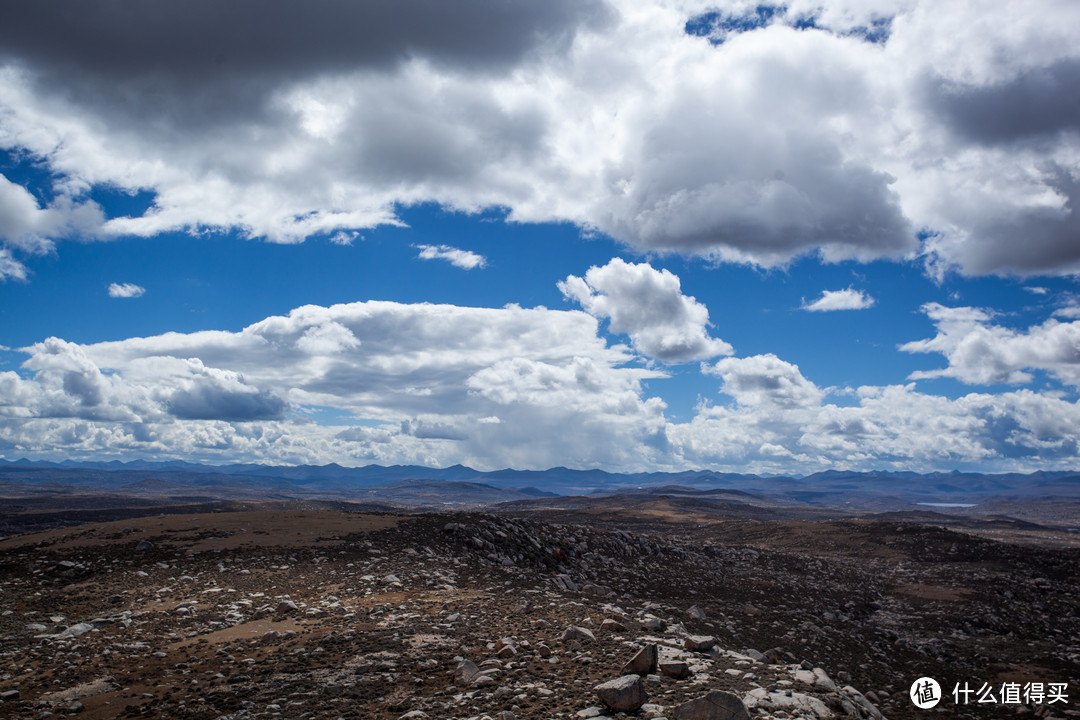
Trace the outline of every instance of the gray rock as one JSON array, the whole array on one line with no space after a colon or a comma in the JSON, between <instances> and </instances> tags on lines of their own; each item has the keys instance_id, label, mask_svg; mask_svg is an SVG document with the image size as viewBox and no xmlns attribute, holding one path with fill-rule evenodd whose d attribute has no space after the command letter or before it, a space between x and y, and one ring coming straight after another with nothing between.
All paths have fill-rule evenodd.
<instances>
[{"instance_id":1,"label":"gray rock","mask_svg":"<svg viewBox=\"0 0 1080 720\"><path fill-rule=\"evenodd\" d=\"M633 674L628 674L597 686L594 690L601 703L606 707L617 712L633 712L639 709L648 699L641 677Z\"/></svg>"},{"instance_id":2,"label":"gray rock","mask_svg":"<svg viewBox=\"0 0 1080 720\"><path fill-rule=\"evenodd\" d=\"M151 541L147 540L142 540L136 545L136 550L144 552L154 550L156 546Z\"/></svg>"},{"instance_id":3,"label":"gray rock","mask_svg":"<svg viewBox=\"0 0 1080 720\"><path fill-rule=\"evenodd\" d=\"M625 675L630 674L636 674L642 676L656 673L658 664L658 649L656 644L648 644L639 650L621 669L621 673Z\"/></svg>"},{"instance_id":4,"label":"gray rock","mask_svg":"<svg viewBox=\"0 0 1080 720\"><path fill-rule=\"evenodd\" d=\"M276 612L280 614L285 614L295 612L299 609L294 601L286 599L279 602L276 608Z\"/></svg>"},{"instance_id":5,"label":"gray rock","mask_svg":"<svg viewBox=\"0 0 1080 720\"><path fill-rule=\"evenodd\" d=\"M455 681L460 685L465 685L472 681L479 673L479 668L472 660L464 660L457 665L455 672Z\"/></svg>"},{"instance_id":6,"label":"gray rock","mask_svg":"<svg viewBox=\"0 0 1080 720\"><path fill-rule=\"evenodd\" d=\"M661 674L677 679L682 679L690 676L691 672L687 663L680 660L662 660L658 662L658 669Z\"/></svg>"},{"instance_id":7,"label":"gray rock","mask_svg":"<svg viewBox=\"0 0 1080 720\"><path fill-rule=\"evenodd\" d=\"M587 628L579 626L570 626L564 631L560 637L560 641L565 642L573 640L582 640L595 641L595 636L592 631Z\"/></svg>"},{"instance_id":8,"label":"gray rock","mask_svg":"<svg viewBox=\"0 0 1080 720\"><path fill-rule=\"evenodd\" d=\"M86 623L79 623L69 627L54 637L59 639L77 637L95 629L92 624Z\"/></svg>"},{"instance_id":9,"label":"gray rock","mask_svg":"<svg viewBox=\"0 0 1080 720\"><path fill-rule=\"evenodd\" d=\"M688 611L688 615L693 619L699 621L705 621L707 617L706 613L702 609L696 605L690 607Z\"/></svg>"},{"instance_id":10,"label":"gray rock","mask_svg":"<svg viewBox=\"0 0 1080 720\"><path fill-rule=\"evenodd\" d=\"M652 615L646 615L641 621L641 625L643 629L651 631L662 631L666 628L666 624L662 619Z\"/></svg>"},{"instance_id":11,"label":"gray rock","mask_svg":"<svg viewBox=\"0 0 1080 720\"><path fill-rule=\"evenodd\" d=\"M838 688L834 682L822 668L814 668L812 671L815 677L815 685L822 688L827 691L834 691Z\"/></svg>"},{"instance_id":12,"label":"gray rock","mask_svg":"<svg viewBox=\"0 0 1080 720\"><path fill-rule=\"evenodd\" d=\"M674 710L672 716L673 720L750 720L750 715L742 700L733 694L717 690L713 690L703 697L680 704Z\"/></svg>"},{"instance_id":13,"label":"gray rock","mask_svg":"<svg viewBox=\"0 0 1080 720\"><path fill-rule=\"evenodd\" d=\"M707 652L718 644L718 640L712 636L688 635L684 640L684 647L689 650L697 652Z\"/></svg>"},{"instance_id":14,"label":"gray rock","mask_svg":"<svg viewBox=\"0 0 1080 720\"><path fill-rule=\"evenodd\" d=\"M568 574L559 574L554 579L555 584L566 590L575 591L579 590L579 586L574 582Z\"/></svg>"}]
</instances>

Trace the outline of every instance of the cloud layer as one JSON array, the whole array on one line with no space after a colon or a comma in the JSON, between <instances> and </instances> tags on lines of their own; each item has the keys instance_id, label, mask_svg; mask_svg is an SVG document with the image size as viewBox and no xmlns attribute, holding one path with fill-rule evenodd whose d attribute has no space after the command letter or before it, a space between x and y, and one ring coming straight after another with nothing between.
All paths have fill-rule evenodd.
<instances>
[{"instance_id":1,"label":"cloud layer","mask_svg":"<svg viewBox=\"0 0 1080 720\"><path fill-rule=\"evenodd\" d=\"M1080 75L1080 5L1059 0L1040 0L1018 14L1006 5L968 0L947 5L917 0L790 2L786 8L689 2L550 2L528 7L473 0L449 9L429 0L370 5L322 0L299 7L276 0L260 5L258 24L242 9L201 0L178 10L157 0L69 5L50 0L4 9L0 18L0 146L31 154L57 175L48 206L8 179L0 181L0 274L17 280L35 249L60 237L146 235L177 229L221 228L282 243L396 222L397 206L430 200L463 210L508 207L510 221L568 221L612 236L641 251L674 251L771 267L810 252L830 260L923 257L932 272L1074 274L1080 269L1076 207L1080 174L1080 121L1070 93ZM155 192L154 205L142 215L107 219L85 193L100 186Z\"/></svg>"},{"instance_id":2,"label":"cloud layer","mask_svg":"<svg viewBox=\"0 0 1080 720\"><path fill-rule=\"evenodd\" d=\"M936 303L928 303L921 309L934 323L937 329L936 337L902 344L899 349L913 353L940 353L949 360L948 368L912 373L911 379L950 377L972 384L1029 383L1033 378L1032 371L1045 371L1065 385L1080 389L1080 321L1062 322L1053 318L1040 325L1022 331L992 324L993 314L985 310L969 307L946 307Z\"/></svg>"},{"instance_id":3,"label":"cloud layer","mask_svg":"<svg viewBox=\"0 0 1080 720\"><path fill-rule=\"evenodd\" d=\"M918 391L915 384L823 389L794 364L772 354L725 358L700 365L705 376L717 379L715 401L702 400L692 420L676 423L665 416L666 404L646 388L664 383L666 374L646 367L624 346L607 344L595 316L576 310L468 307L371 301L325 307L305 306L236 331L177 333L84 345L52 337L21 350L27 357L20 372L0 372L0 449L5 457L172 457L217 462L384 464L413 463L442 466L460 462L480 468L602 467L614 470L678 470L695 467L764 472L807 472L826 468L934 470L958 468L998 471L1073 467L1080 448L1080 405L1059 393L1037 393L1026 389L949 398ZM1049 321L1024 332L1003 330L981 309L927 306L940 334L901 349L945 353L950 368L937 373L970 382L1022 382L1033 368L1044 370L1076 386L1076 322ZM678 293L677 278L645 266L612 262L583 279L587 301L608 304L612 319L627 315L640 323L651 297L665 318L672 308L694 309L696 302ZM331 409L336 420L316 424L310 417ZM612 290L612 294L595 294L592 284Z\"/></svg>"}]
</instances>

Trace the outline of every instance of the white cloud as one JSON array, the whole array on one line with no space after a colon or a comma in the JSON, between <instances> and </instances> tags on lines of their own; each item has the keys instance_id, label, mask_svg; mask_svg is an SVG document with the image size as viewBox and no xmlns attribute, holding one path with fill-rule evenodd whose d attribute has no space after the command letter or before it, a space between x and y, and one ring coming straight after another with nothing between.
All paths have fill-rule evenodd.
<instances>
[{"instance_id":1,"label":"white cloud","mask_svg":"<svg viewBox=\"0 0 1080 720\"><path fill-rule=\"evenodd\" d=\"M723 378L721 391L735 398L739 405L748 406L772 405L786 407L797 407L818 404L823 396L822 391L804 377L797 366L782 360L772 354L740 358L726 358L711 366L702 366L703 373Z\"/></svg>"},{"instance_id":2,"label":"white cloud","mask_svg":"<svg viewBox=\"0 0 1080 720\"><path fill-rule=\"evenodd\" d=\"M333 244L344 246L351 246L355 240L359 235L356 231L348 232L344 230L340 230L330 236L329 241Z\"/></svg>"},{"instance_id":3,"label":"white cloud","mask_svg":"<svg viewBox=\"0 0 1080 720\"><path fill-rule=\"evenodd\" d=\"M428 260L434 259L447 261L457 267L468 270L486 266L486 259L482 255L469 251L463 250L447 245L427 245L421 244L413 246L420 250L417 258Z\"/></svg>"},{"instance_id":4,"label":"white cloud","mask_svg":"<svg viewBox=\"0 0 1080 720\"><path fill-rule=\"evenodd\" d=\"M567 221L611 235L642 251L679 251L715 259L774 266L811 252L830 260L923 256L932 272L1059 274L1080 271L1077 243L1080 161L1075 107L1068 100L1080 74L1080 4L1055 0L1028 3L1021 14L1006 4L963 0L946 6L926 0L791 2L784 15L747 32L727 31L720 46L684 31L688 19L715 6L699 2L544 3L517 7L479 2L453 13L417 0L380 8L328 2L301 14L284 4L269 4L257 29L234 10L203 2L178 14L158 6L139 28L94 1L76 13L46 1L9 17L0 32L8 58L0 69L1 147L25 149L57 175L61 200L45 208L7 184L0 187L0 228L11 248L68 234L113 235L228 228L279 243L398 222L396 208L430 200L463 211L507 207L510 221ZM144 215L105 220L80 193L100 184L156 192L154 204ZM318 44L270 42L277 33L309 27ZM212 51L194 52L181 38L196 27ZM816 28L798 31L792 18L814 16ZM739 4L722 8L728 13L752 12ZM934 232L919 244L916 228Z\"/></svg>"},{"instance_id":5,"label":"white cloud","mask_svg":"<svg viewBox=\"0 0 1080 720\"><path fill-rule=\"evenodd\" d=\"M1048 295L1050 291L1048 288L1040 286L1025 286L1024 289L1029 292L1035 295L1042 296Z\"/></svg>"},{"instance_id":6,"label":"white cloud","mask_svg":"<svg viewBox=\"0 0 1080 720\"><path fill-rule=\"evenodd\" d=\"M949 360L948 367L938 370L911 373L910 379L949 377L973 384L1026 383L1032 380L1031 370L1044 370L1068 385L1080 388L1080 321L1066 322L1051 319L1042 324L1020 331L992 324L992 314L985 310L968 307L946 307L936 303L928 303L921 308L937 327L936 337L902 344L900 350L913 353L940 353Z\"/></svg>"},{"instance_id":7,"label":"white cloud","mask_svg":"<svg viewBox=\"0 0 1080 720\"><path fill-rule=\"evenodd\" d=\"M202 459L251 457L270 462L415 462L441 465L464 462L486 467L546 467L557 462L630 466L656 453L640 443L663 437L663 402L644 396L640 381L663 374L625 365L633 356L597 337L597 320L580 311L469 308L445 305L369 302L327 307L305 306L234 332L173 333L83 346L53 338L22 350L30 355L23 366L29 379L10 372L0 376L0 418L19 418L0 428L0 439L30 451L34 445L74 454L127 451L177 456L189 452ZM302 413L290 418L290 407L315 405L340 410L369 424L365 429L316 426Z\"/></svg>"},{"instance_id":8,"label":"white cloud","mask_svg":"<svg viewBox=\"0 0 1080 720\"><path fill-rule=\"evenodd\" d=\"M811 303L803 303L801 309L816 312L865 309L874 305L875 300L863 292L849 288L844 290L832 291L823 291L822 296Z\"/></svg>"},{"instance_id":9,"label":"white cloud","mask_svg":"<svg viewBox=\"0 0 1080 720\"><path fill-rule=\"evenodd\" d=\"M842 467L860 470L883 469L926 471L957 468L1027 471L1051 468L1072 469L1080 441L1080 404L1025 390L999 394L972 394L955 399L919 393L909 386L860 387L858 406L818 405L807 398L805 404L782 407L758 404L706 407L689 423L669 426L668 435L672 448L686 465L785 473Z\"/></svg>"},{"instance_id":10,"label":"white cloud","mask_svg":"<svg viewBox=\"0 0 1080 720\"><path fill-rule=\"evenodd\" d=\"M443 466L459 462L482 468L606 467L615 470L678 470L695 467L761 472L805 472L832 467L933 470L957 467L999 471L1073 467L1080 448L1080 403L1026 390L996 394L975 393L954 399L916 392L915 386L862 387L845 394L845 407L829 403L829 396L793 364L771 355L723 359L702 370L723 380L718 389L735 403L713 406L705 402L691 422L670 422L661 399L647 396L642 381L663 376L628 364L633 357L600 339L596 319L579 311L368 302L328 307L306 306L235 332L174 333L84 346L52 338L22 350L29 355L21 372L0 372L0 446L5 456L93 458L176 457L211 462L386 464L411 463ZM331 408L358 423L316 424L301 409L312 406Z\"/></svg>"},{"instance_id":11,"label":"white cloud","mask_svg":"<svg viewBox=\"0 0 1080 720\"><path fill-rule=\"evenodd\" d=\"M615 258L603 267L592 266L582 278L572 275L557 284L564 296L577 302L592 316L609 319L611 332L629 335L634 348L647 356L668 362L684 362L733 353L732 347L728 343L708 336L708 309L694 298L683 295L679 278L665 269L657 271L647 263L634 264Z\"/></svg>"},{"instance_id":12,"label":"white cloud","mask_svg":"<svg viewBox=\"0 0 1080 720\"><path fill-rule=\"evenodd\" d=\"M145 294L145 288L132 283L111 283L108 287L108 295L113 298L138 298Z\"/></svg>"},{"instance_id":13,"label":"white cloud","mask_svg":"<svg viewBox=\"0 0 1080 720\"><path fill-rule=\"evenodd\" d=\"M0 247L0 281L5 281L10 279L19 280L25 280L27 277L27 269L22 263L15 259L7 248Z\"/></svg>"},{"instance_id":14,"label":"white cloud","mask_svg":"<svg viewBox=\"0 0 1080 720\"><path fill-rule=\"evenodd\" d=\"M35 197L26 189L0 174L0 257L0 281L10 278L22 280L27 278L25 267L13 256L12 249L30 255L41 255L51 251L54 246L52 239L81 233L93 236L97 234L103 221L101 210L93 201L77 201L61 192L48 207L42 208ZM4 147L2 130L0 130L0 147Z\"/></svg>"}]
</instances>

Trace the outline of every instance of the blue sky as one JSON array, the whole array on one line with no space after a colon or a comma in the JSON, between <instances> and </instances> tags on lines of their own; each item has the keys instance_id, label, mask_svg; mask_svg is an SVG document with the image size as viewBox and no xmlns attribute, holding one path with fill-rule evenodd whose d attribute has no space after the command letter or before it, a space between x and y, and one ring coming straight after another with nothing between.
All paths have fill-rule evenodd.
<instances>
[{"instance_id":1,"label":"blue sky","mask_svg":"<svg viewBox=\"0 0 1080 720\"><path fill-rule=\"evenodd\" d=\"M52 1L3 11L0 47L0 458L181 458L211 462L471 465L479 468L572 466L627 470L702 468L803 473L827 468L997 471L1076 468L1080 435L1080 226L1073 212L1080 175L1080 117L1057 97L1078 90L1077 9L1052 3L1032 11L1024 29L994 20L994 9L903 1L873 3L551 3L505 10L480 2L413 24L422 0L379 12L325 0L301 17L288 3L267 4L263 41L290 31L322 39L309 53L302 38L273 54L244 33L242 18L208 3L195 3L184 17L144 0L149 24L91 2L80 19ZM214 52L192 54L192 37ZM443 37L458 26L467 44ZM365 32L379 40L358 51Z\"/></svg>"}]
</instances>

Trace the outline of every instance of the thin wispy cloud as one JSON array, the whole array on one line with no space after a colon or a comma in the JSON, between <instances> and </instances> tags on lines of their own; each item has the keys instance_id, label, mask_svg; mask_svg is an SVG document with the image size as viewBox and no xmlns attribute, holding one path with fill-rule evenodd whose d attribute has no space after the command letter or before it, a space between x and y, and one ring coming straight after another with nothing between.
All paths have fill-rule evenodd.
<instances>
[{"instance_id":1,"label":"thin wispy cloud","mask_svg":"<svg viewBox=\"0 0 1080 720\"><path fill-rule=\"evenodd\" d=\"M420 250L417 257L426 260L443 260L457 267L468 270L485 267L487 262L484 256L471 251L464 250L447 245L425 245L421 244L413 246Z\"/></svg>"},{"instance_id":2,"label":"thin wispy cloud","mask_svg":"<svg viewBox=\"0 0 1080 720\"><path fill-rule=\"evenodd\" d=\"M144 287L131 283L111 283L107 289L109 297L116 298L137 298L143 296L146 291Z\"/></svg>"},{"instance_id":3,"label":"thin wispy cloud","mask_svg":"<svg viewBox=\"0 0 1080 720\"><path fill-rule=\"evenodd\" d=\"M823 291L822 296L811 302L802 304L801 309L813 312L825 312L847 310L859 310L871 307L875 304L875 300L864 292L849 288L844 290L832 291Z\"/></svg>"}]
</instances>

